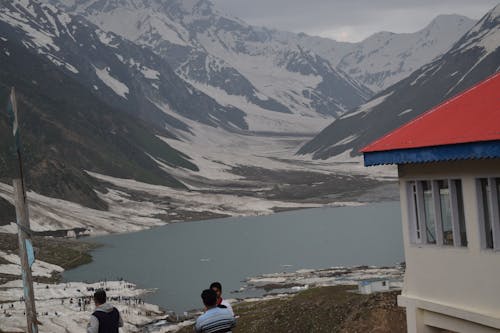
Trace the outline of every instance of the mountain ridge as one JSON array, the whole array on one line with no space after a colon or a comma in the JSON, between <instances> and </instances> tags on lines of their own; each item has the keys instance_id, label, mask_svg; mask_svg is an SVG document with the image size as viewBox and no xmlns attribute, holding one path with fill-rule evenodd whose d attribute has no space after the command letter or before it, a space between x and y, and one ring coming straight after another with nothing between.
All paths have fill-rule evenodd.
<instances>
[{"instance_id":1,"label":"mountain ridge","mask_svg":"<svg viewBox=\"0 0 500 333\"><path fill-rule=\"evenodd\" d=\"M95 209L106 209L107 205L100 198L96 190L106 191L86 171L94 171L125 178L133 178L147 182L180 188L187 188L159 166L155 159L169 165L194 170L199 169L190 161L188 156L172 148L156 136L175 138L174 134L161 126L153 126L132 113L112 106L102 100L85 81L77 78L86 66L73 65L69 62L79 58L69 58L73 53L65 53L54 38L44 34L41 27L33 40L28 23L29 14L20 9L39 13L44 10L38 3L26 0L15 2L2 0L0 16L0 100L6 101L11 87L16 86L20 114L20 122L27 175L27 183L31 189L48 196L67 199ZM9 183L16 165L11 150L13 145L9 120L3 111L0 115L1 141L0 148L0 179ZM102 90L107 85L98 78L92 76ZM85 29L85 25L81 25L76 21L69 21L77 28ZM17 19L18 25L5 18ZM44 23L52 25L48 17ZM112 91L104 96L114 95ZM64 53L68 59L64 58L60 52ZM90 72L96 75L93 67Z\"/></svg>"},{"instance_id":2,"label":"mountain ridge","mask_svg":"<svg viewBox=\"0 0 500 333\"><path fill-rule=\"evenodd\" d=\"M439 58L417 70L408 77L374 96L370 101L359 107L352 110L336 120L313 139L299 149L298 155L311 154L314 159L327 159L341 154L347 151L353 156L359 155L359 149L392 130L400 126L433 107L492 75L500 70L500 4L490 11L460 39L456 42L450 50Z\"/></svg>"}]
</instances>

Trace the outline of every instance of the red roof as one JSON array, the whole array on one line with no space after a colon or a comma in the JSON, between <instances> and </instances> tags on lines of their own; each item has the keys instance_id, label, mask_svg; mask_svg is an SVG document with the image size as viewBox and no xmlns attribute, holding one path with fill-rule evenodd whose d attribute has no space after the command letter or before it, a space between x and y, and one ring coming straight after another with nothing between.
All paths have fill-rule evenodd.
<instances>
[{"instance_id":1,"label":"red roof","mask_svg":"<svg viewBox=\"0 0 500 333\"><path fill-rule=\"evenodd\" d=\"M418 148L487 141L500 140L500 72L468 90L439 105L399 128L379 139L362 149L362 153L402 149Z\"/></svg>"}]
</instances>

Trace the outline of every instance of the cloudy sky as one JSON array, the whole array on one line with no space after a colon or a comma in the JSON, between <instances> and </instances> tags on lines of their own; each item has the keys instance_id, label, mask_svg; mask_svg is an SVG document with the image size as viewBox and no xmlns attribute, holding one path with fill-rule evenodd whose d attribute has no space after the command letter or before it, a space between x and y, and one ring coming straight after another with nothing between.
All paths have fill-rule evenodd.
<instances>
[{"instance_id":1,"label":"cloudy sky","mask_svg":"<svg viewBox=\"0 0 500 333\"><path fill-rule=\"evenodd\" d=\"M222 11L238 17L251 24L297 32L305 32L312 35L317 35L343 41L359 41L378 31L405 32L414 32L423 28L438 14L459 14L478 19L500 2L499 0L213 0L217 7Z\"/></svg>"}]
</instances>

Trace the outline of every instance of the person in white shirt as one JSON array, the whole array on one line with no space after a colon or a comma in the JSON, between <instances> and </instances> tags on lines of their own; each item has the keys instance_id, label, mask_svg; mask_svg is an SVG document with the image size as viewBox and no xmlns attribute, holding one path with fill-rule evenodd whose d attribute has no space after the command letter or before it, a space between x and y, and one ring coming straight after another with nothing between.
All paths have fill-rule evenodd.
<instances>
[{"instance_id":1,"label":"person in white shirt","mask_svg":"<svg viewBox=\"0 0 500 333\"><path fill-rule=\"evenodd\" d=\"M222 286L220 282L214 282L210 285L210 289L214 290L216 292L217 296L217 306L221 308L227 308L234 317L234 313L232 307L228 301L223 299L222 296Z\"/></svg>"}]
</instances>

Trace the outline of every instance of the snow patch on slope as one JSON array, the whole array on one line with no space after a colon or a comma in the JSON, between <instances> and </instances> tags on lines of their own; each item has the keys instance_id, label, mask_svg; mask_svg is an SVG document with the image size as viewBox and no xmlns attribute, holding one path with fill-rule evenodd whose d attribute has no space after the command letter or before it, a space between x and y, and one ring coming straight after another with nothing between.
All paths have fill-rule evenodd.
<instances>
[{"instance_id":1,"label":"snow patch on slope","mask_svg":"<svg viewBox=\"0 0 500 333\"><path fill-rule=\"evenodd\" d=\"M317 133L326 125L324 124L330 122L335 118L316 115L315 117L307 115L278 113L267 110L250 102L245 96L237 95L230 95L224 90L202 83L190 81L189 83L197 89L215 99L219 104L227 106L233 106L245 112L246 114L245 119L249 126L249 130L261 132Z\"/></svg>"},{"instance_id":2,"label":"snow patch on slope","mask_svg":"<svg viewBox=\"0 0 500 333\"><path fill-rule=\"evenodd\" d=\"M0 251L0 258L1 258L10 263L0 265L0 273L12 275L21 276L21 265L19 256L16 254ZM62 267L48 263L36 259L32 267L33 276L42 277L51 277L54 272L59 273L65 271Z\"/></svg>"},{"instance_id":3,"label":"snow patch on slope","mask_svg":"<svg viewBox=\"0 0 500 333\"><path fill-rule=\"evenodd\" d=\"M104 69L100 69L96 67L94 67L96 74L102 82L115 92L118 95L126 99L127 99L127 94L129 94L129 89L125 84L111 76L109 67L105 67Z\"/></svg>"},{"instance_id":4,"label":"snow patch on slope","mask_svg":"<svg viewBox=\"0 0 500 333\"><path fill-rule=\"evenodd\" d=\"M370 112L372 109L383 102L390 96L395 92L393 91L389 93L374 99L364 104L357 109L357 111L350 113L349 113L344 116L340 118L345 119L346 119L351 117Z\"/></svg>"},{"instance_id":5,"label":"snow patch on slope","mask_svg":"<svg viewBox=\"0 0 500 333\"><path fill-rule=\"evenodd\" d=\"M304 75L300 73L292 72L283 66L280 66L277 62L284 59L279 59L287 48L277 43L268 42L265 46L258 42L246 42L245 45L248 49L249 54L232 51L240 40L235 40L233 34L218 32L215 37L207 32L197 36L199 41L210 54L219 58L242 74L251 82L253 86L258 87L264 95L271 97L290 108L295 113L312 115L316 114L310 105L311 101L303 96L302 92L305 90L314 90L322 81L322 77L318 75ZM294 46L291 50L295 50Z\"/></svg>"},{"instance_id":6,"label":"snow patch on slope","mask_svg":"<svg viewBox=\"0 0 500 333\"><path fill-rule=\"evenodd\" d=\"M254 197L212 193L208 194L178 190L162 186L143 183L130 179L122 179L103 175L91 172L86 173L99 180L107 182L125 189L144 192L159 197L167 197L175 201L179 201L185 203L182 209L197 212L211 212L217 214L236 216L261 215L274 213L274 208L278 207L287 208L310 208L321 206L317 204L303 204L287 202L268 200Z\"/></svg>"}]
</instances>

